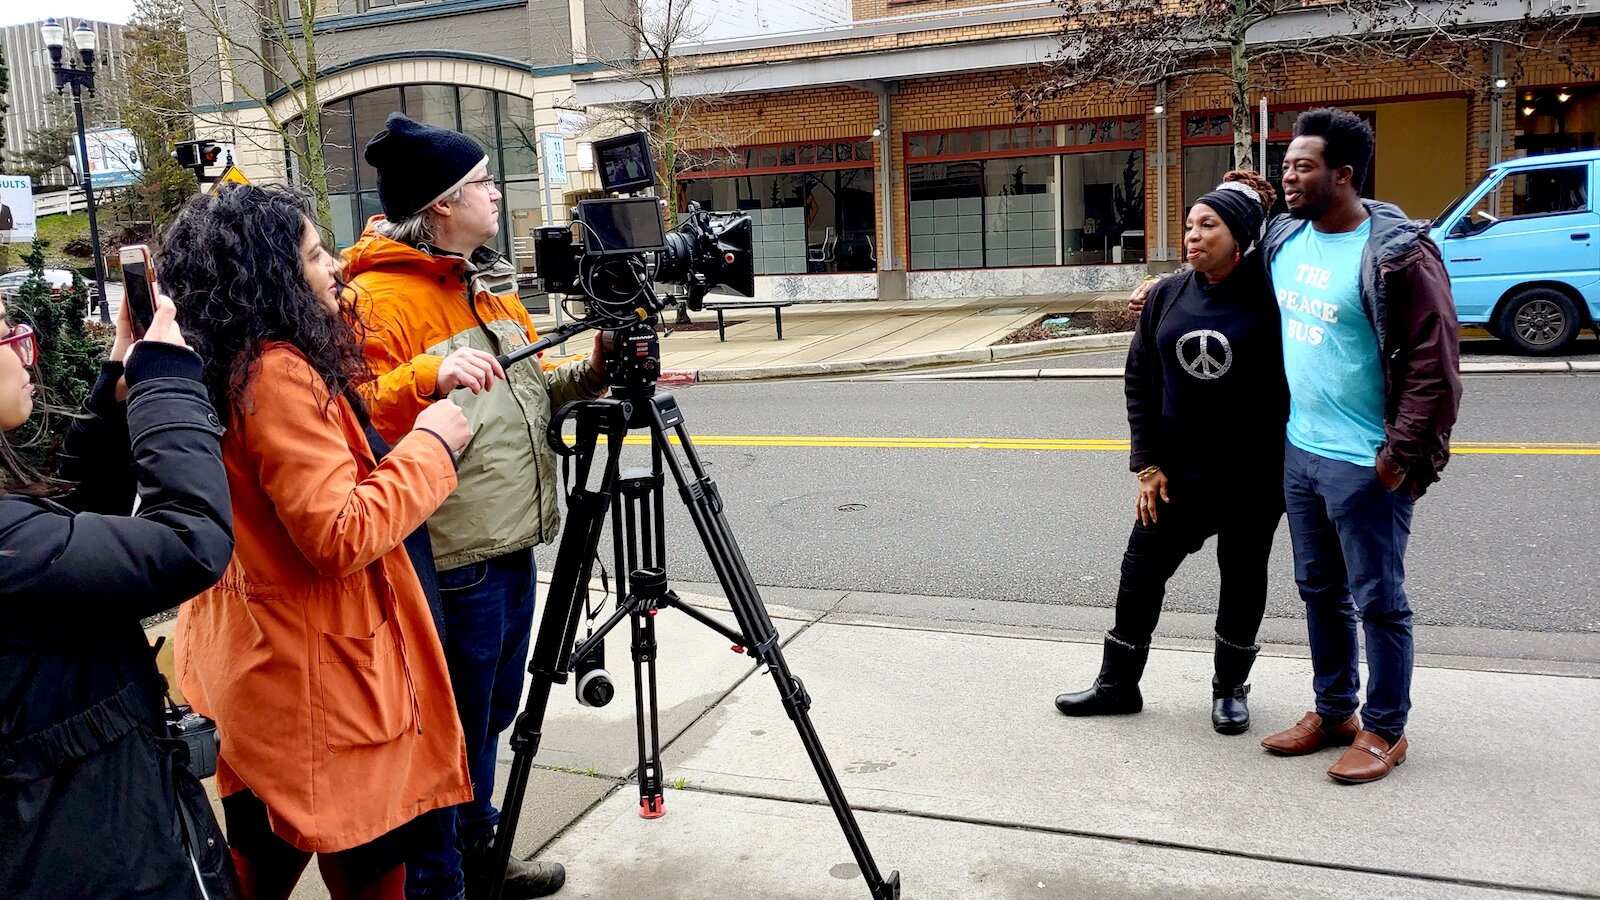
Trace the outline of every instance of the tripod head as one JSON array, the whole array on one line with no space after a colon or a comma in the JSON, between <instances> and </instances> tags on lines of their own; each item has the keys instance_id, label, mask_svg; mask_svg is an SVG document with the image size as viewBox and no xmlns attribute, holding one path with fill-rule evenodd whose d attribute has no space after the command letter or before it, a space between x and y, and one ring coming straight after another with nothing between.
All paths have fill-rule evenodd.
<instances>
[{"instance_id":1,"label":"tripod head","mask_svg":"<svg viewBox=\"0 0 1600 900\"><path fill-rule=\"evenodd\" d=\"M559 327L524 348L496 357L503 369L534 356L548 348L562 343L588 330L603 330L612 336L607 345L606 370L610 379L613 397L635 401L652 397L661 369L659 345L656 331L657 315L655 309L645 315L645 310L639 309L640 318L631 321L584 319ZM656 311L668 304L669 297L662 296L657 299Z\"/></svg>"}]
</instances>

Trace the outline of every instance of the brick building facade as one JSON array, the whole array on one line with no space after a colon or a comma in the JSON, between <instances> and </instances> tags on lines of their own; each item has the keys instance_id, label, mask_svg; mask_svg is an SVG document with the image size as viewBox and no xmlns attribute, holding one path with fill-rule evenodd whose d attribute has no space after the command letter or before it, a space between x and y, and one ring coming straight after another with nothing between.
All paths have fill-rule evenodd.
<instances>
[{"instance_id":1,"label":"brick building facade","mask_svg":"<svg viewBox=\"0 0 1600 900\"><path fill-rule=\"evenodd\" d=\"M1132 91L1085 89L1020 113L1007 96L1037 80L1059 49L1060 8L1044 0L856 0L839 15L806 14L804 29L764 14L738 29L739 3L710 4L715 39L676 48L675 92L702 99L685 133L679 202L748 210L755 222L759 291L798 299L923 298L1116 290L1177 259L1185 207L1231 166L1227 83L1201 79ZM564 132L570 185L547 198L557 223L572 197L598 188L585 142L604 133L584 111L651 98L652 86L601 61L629 55L609 5L627 0L453 0L404 6L369 0L322 0L315 33L338 241L346 244L377 205L371 176L358 151L392 109L468 131L487 145L506 200L502 248L531 270L531 231L546 219L532 134ZM1373 123L1379 143L1368 192L1420 217L1436 215L1499 158L1593 145L1600 130L1600 92L1588 72L1600 72L1600 26L1584 26L1568 40L1582 72L1507 50L1481 62L1482 79L1468 85L1421 64L1314 66L1302 62L1254 73L1253 82L1268 108L1266 171L1274 169L1298 110L1330 103L1354 109ZM293 89L194 41L198 133L231 142L247 175L260 181L292 176L286 150L255 96L282 121L295 116ZM807 0L819 10L842 0Z\"/></svg>"},{"instance_id":2,"label":"brick building facade","mask_svg":"<svg viewBox=\"0 0 1600 900\"><path fill-rule=\"evenodd\" d=\"M699 145L682 176L684 198L750 210L757 224L758 285L763 292L800 299L941 297L1038 294L1118 288L1177 260L1185 207L1232 166L1228 83L1219 76L1170 84L1160 104L1156 90L1087 89L1022 112L1007 98L1011 90L1039 78L1057 46L1058 8L1047 4L928 4L857 0L853 27L696 47L681 54L693 64L679 89L716 99L698 114L697 126L725 143ZM1333 104L1357 111L1374 126L1378 144L1367 194L1396 203L1416 217L1435 217L1498 158L1593 146L1600 127L1600 93L1583 68L1600 72L1600 29L1585 25L1567 40L1578 70L1507 48L1501 58L1481 58L1481 79L1469 84L1425 65L1400 62L1323 67L1295 61L1252 76L1268 107L1265 171L1275 171L1299 110ZM627 80L594 72L575 79L581 104L629 100ZM853 176L846 203L838 153L846 146L868 148L871 177ZM791 235L789 242L759 239L762 226Z\"/></svg>"}]
</instances>

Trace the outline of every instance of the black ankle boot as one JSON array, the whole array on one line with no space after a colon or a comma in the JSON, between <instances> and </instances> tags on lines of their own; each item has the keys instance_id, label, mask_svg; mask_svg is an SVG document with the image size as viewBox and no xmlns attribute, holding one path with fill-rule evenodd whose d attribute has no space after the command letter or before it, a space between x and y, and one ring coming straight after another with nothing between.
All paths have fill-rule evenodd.
<instances>
[{"instance_id":1,"label":"black ankle boot","mask_svg":"<svg viewBox=\"0 0 1600 900\"><path fill-rule=\"evenodd\" d=\"M1102 668L1093 685L1085 691L1059 695L1055 701L1058 711L1069 716L1089 716L1139 713L1142 709L1142 696L1138 687L1149 653L1149 643L1140 646L1128 643L1109 632L1105 638Z\"/></svg>"},{"instance_id":2,"label":"black ankle boot","mask_svg":"<svg viewBox=\"0 0 1600 900\"><path fill-rule=\"evenodd\" d=\"M1230 735L1243 733L1249 729L1250 717L1247 700L1250 688L1246 681L1260 648L1258 644L1246 647L1230 643L1218 636L1215 641L1212 720L1214 728L1218 733Z\"/></svg>"}]
</instances>

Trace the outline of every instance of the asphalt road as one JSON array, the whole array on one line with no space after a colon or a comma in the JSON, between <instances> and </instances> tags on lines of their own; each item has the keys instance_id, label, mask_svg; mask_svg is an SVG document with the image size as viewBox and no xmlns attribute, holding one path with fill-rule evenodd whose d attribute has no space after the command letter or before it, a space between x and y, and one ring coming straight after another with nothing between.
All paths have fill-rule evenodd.
<instances>
[{"instance_id":1,"label":"asphalt road","mask_svg":"<svg viewBox=\"0 0 1600 900\"><path fill-rule=\"evenodd\" d=\"M783 446L796 438L1126 439L1120 381L1093 379L1017 381L823 381L701 385L677 392L691 433L727 501L728 516L758 585L968 598L1009 603L1102 607L1112 605L1120 557L1131 522L1134 485L1123 449L973 449L962 447ZM1408 560L1408 587L1419 624L1557 632L1600 632L1600 588L1596 584L1597 506L1591 492L1600 473L1599 377L1571 376L1468 377L1456 442L1590 443L1588 455L1556 447L1553 452L1457 454L1442 481L1418 504ZM676 583L716 581L680 501L668 491L669 573ZM1167 610L1204 614L1215 609L1214 541L1182 567L1170 586ZM1284 525L1273 556L1268 617L1301 618ZM765 435L777 446L728 446L717 438ZM542 548L540 566L553 565L554 548ZM631 460L643 460L643 448L630 448Z\"/></svg>"}]
</instances>

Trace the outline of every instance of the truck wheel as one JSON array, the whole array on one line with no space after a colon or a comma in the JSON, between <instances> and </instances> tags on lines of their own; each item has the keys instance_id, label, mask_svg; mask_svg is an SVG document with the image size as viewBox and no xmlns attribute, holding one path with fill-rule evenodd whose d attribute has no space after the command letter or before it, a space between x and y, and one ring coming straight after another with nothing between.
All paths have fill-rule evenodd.
<instances>
[{"instance_id":1,"label":"truck wheel","mask_svg":"<svg viewBox=\"0 0 1600 900\"><path fill-rule=\"evenodd\" d=\"M1577 308L1570 298L1561 292L1550 288L1531 288L1515 295L1506 303L1500 314L1495 331L1497 335L1523 353L1535 355L1547 355L1562 352L1576 337L1579 325Z\"/></svg>"}]
</instances>

